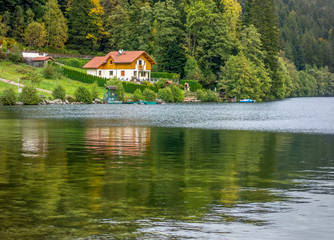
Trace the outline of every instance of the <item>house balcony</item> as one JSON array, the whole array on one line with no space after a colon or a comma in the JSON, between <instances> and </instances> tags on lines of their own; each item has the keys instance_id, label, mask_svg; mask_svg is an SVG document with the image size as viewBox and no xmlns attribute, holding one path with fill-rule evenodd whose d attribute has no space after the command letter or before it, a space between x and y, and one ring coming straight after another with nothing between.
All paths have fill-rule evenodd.
<instances>
[{"instance_id":1,"label":"house balcony","mask_svg":"<svg viewBox=\"0 0 334 240\"><path fill-rule=\"evenodd\" d=\"M144 70L144 65L138 65L138 70Z\"/></svg>"}]
</instances>

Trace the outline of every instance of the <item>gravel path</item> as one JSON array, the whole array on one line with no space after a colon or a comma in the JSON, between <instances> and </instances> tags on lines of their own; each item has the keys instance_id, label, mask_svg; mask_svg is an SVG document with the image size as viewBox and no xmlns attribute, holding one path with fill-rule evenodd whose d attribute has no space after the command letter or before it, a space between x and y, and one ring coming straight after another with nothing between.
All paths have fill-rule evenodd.
<instances>
[{"instance_id":1,"label":"gravel path","mask_svg":"<svg viewBox=\"0 0 334 240\"><path fill-rule=\"evenodd\" d=\"M19 83L13 81L0 78L0 81L6 83L17 86L24 87L24 86L23 84L19 84ZM52 91L38 88L36 88L37 90L43 92L47 93L52 94Z\"/></svg>"}]
</instances>

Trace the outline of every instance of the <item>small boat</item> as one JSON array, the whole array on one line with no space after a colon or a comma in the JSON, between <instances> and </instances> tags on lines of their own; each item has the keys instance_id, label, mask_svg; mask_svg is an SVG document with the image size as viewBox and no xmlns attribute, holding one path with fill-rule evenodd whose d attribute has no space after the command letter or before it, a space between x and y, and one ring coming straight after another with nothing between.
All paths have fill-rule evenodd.
<instances>
[{"instance_id":1,"label":"small boat","mask_svg":"<svg viewBox=\"0 0 334 240\"><path fill-rule=\"evenodd\" d=\"M108 104L121 104L124 102L120 101L108 101Z\"/></svg>"},{"instance_id":2,"label":"small boat","mask_svg":"<svg viewBox=\"0 0 334 240\"><path fill-rule=\"evenodd\" d=\"M146 101L140 100L134 103L140 104L149 105L155 105L158 103L156 102Z\"/></svg>"},{"instance_id":3,"label":"small boat","mask_svg":"<svg viewBox=\"0 0 334 240\"><path fill-rule=\"evenodd\" d=\"M242 99L244 100L240 100L240 103L255 103L256 101L257 100L247 99Z\"/></svg>"}]
</instances>

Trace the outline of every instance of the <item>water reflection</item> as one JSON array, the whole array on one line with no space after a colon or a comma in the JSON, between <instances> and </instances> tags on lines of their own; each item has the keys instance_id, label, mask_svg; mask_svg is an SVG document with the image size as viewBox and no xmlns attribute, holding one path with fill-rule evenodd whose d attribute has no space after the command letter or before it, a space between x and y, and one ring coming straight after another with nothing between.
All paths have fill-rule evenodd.
<instances>
[{"instance_id":1,"label":"water reflection","mask_svg":"<svg viewBox=\"0 0 334 240\"><path fill-rule=\"evenodd\" d=\"M1 221L0 234L8 239L50 239L50 236L57 239L141 238L166 239L165 235L180 239L185 237L218 239L224 236L230 236L242 229L246 232L254 227L266 226L262 231L269 232L277 226L288 228L296 227L293 222L286 225L275 216L279 213L293 217L296 204L306 204L310 202L310 195L326 206L321 208L330 212L334 206L319 194L332 195L334 158L333 146L334 140L331 135L311 135L238 131L214 131L190 129L133 127L98 127L96 123L72 121L12 120L0 119L0 217ZM321 215L317 218L319 231L329 226L330 216Z\"/></svg>"},{"instance_id":2,"label":"water reflection","mask_svg":"<svg viewBox=\"0 0 334 240\"><path fill-rule=\"evenodd\" d=\"M106 127L98 128L87 128L86 131L85 138L87 142L86 144L88 149L106 153L113 155L119 155L138 156L143 154L150 146L150 128L128 127Z\"/></svg>"}]
</instances>

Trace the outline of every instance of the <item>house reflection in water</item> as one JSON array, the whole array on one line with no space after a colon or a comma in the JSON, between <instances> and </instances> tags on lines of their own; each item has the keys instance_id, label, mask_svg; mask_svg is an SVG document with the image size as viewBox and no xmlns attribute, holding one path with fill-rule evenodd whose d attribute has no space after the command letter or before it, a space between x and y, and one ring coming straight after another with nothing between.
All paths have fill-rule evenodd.
<instances>
[{"instance_id":1,"label":"house reflection in water","mask_svg":"<svg viewBox=\"0 0 334 240\"><path fill-rule=\"evenodd\" d=\"M22 134L22 155L25 157L45 157L47 153L48 143L48 135L45 126L41 126L40 123L29 122L28 126L23 127Z\"/></svg>"},{"instance_id":2,"label":"house reflection in water","mask_svg":"<svg viewBox=\"0 0 334 240\"><path fill-rule=\"evenodd\" d=\"M150 128L132 127L109 127L107 128L88 128L86 131L86 144L88 149L94 150L98 152L107 152L113 155L120 155L137 156L141 155L149 148L151 139L151 135Z\"/></svg>"}]
</instances>

